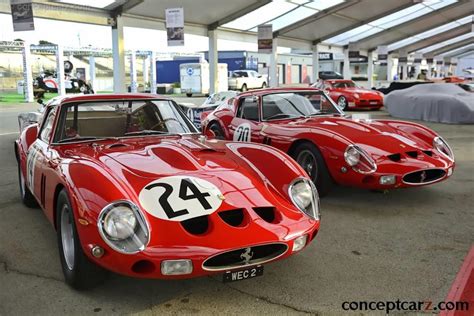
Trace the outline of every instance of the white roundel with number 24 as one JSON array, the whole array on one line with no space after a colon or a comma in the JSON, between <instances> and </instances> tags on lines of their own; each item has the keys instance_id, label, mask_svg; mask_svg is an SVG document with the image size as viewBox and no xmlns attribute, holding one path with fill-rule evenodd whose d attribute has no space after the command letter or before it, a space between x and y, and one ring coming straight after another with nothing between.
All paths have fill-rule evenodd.
<instances>
[{"instance_id":1,"label":"white roundel with number 24","mask_svg":"<svg viewBox=\"0 0 474 316\"><path fill-rule=\"evenodd\" d=\"M153 181L145 186L141 191L139 195L139 200L141 205L147 212L153 216L164 220L175 221L182 221L213 213L219 208L223 200L223 196L219 189L213 184L205 180L199 178L187 176L169 176Z\"/></svg>"}]
</instances>

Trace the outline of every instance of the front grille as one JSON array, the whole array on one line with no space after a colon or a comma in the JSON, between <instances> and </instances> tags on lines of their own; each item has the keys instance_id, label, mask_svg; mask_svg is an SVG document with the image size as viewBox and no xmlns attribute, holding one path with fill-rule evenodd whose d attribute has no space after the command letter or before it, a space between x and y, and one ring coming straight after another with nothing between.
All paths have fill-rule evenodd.
<instances>
[{"instance_id":1,"label":"front grille","mask_svg":"<svg viewBox=\"0 0 474 316\"><path fill-rule=\"evenodd\" d=\"M425 169L427 170L422 170L410 173L407 174L403 176L403 181L404 183L417 185L426 184L433 182L441 178L445 175L445 171L441 169Z\"/></svg>"},{"instance_id":2,"label":"front grille","mask_svg":"<svg viewBox=\"0 0 474 316\"><path fill-rule=\"evenodd\" d=\"M203 269L209 271L216 271L227 270L250 265L262 264L277 258L286 253L288 246L282 243L274 243L248 247L234 250L219 254L209 258L203 263Z\"/></svg>"}]
</instances>

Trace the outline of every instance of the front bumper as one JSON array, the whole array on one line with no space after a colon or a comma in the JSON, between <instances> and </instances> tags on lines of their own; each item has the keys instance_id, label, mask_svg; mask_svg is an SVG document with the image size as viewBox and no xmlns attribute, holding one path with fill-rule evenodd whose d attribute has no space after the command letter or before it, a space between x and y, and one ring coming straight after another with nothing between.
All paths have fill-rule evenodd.
<instances>
[{"instance_id":1,"label":"front bumper","mask_svg":"<svg viewBox=\"0 0 474 316\"><path fill-rule=\"evenodd\" d=\"M349 102L348 101L348 106L349 108L362 109L378 109L382 107L383 105L383 100L377 99L356 99Z\"/></svg>"},{"instance_id":2,"label":"front bumper","mask_svg":"<svg viewBox=\"0 0 474 316\"><path fill-rule=\"evenodd\" d=\"M320 221L308 220L303 226L299 226L297 231L292 231L276 227L276 231L286 231L284 238L269 238L265 239L256 237L252 238L247 237L246 240L254 239L254 242L247 242L239 238L226 236L227 246L210 246L222 243L222 239L204 241L207 236L196 236L197 241L195 245L158 245L153 242L153 235L148 247L139 253L127 255L112 250L95 232L98 228L94 225L88 225L89 234L83 231L81 235L82 246L85 253L91 261L104 268L119 274L138 278L161 279L186 279L225 272L267 263L286 258L294 254L293 249L294 240L303 235L307 235L307 241L305 247L314 239L319 230ZM260 246L277 244L285 246L285 251L269 257L268 260L247 260L236 258L239 262L220 268L205 266L205 261L222 254L242 249L252 248ZM162 262L166 260L180 260L185 259L192 261L192 273L180 275L162 275L161 266ZM93 246L100 246L105 250L104 255L98 259L91 254Z\"/></svg>"},{"instance_id":3,"label":"front bumper","mask_svg":"<svg viewBox=\"0 0 474 316\"><path fill-rule=\"evenodd\" d=\"M343 164L339 165L336 169L331 169L331 174L336 183L346 186L359 187L359 188L377 190L387 190L401 188L415 187L433 184L443 181L450 177L453 173L455 168L455 163L446 159L441 159L434 163L414 161L407 161L403 163L397 163L390 161L378 162L376 172L369 174L362 174ZM394 177L393 181L383 184L381 182L381 177Z\"/></svg>"}]
</instances>

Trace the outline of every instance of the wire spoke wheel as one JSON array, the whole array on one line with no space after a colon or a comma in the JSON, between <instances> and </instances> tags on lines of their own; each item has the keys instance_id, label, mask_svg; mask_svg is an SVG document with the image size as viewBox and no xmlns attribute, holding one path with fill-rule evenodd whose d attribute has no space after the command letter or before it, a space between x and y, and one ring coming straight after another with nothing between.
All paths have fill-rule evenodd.
<instances>
[{"instance_id":1,"label":"wire spoke wheel","mask_svg":"<svg viewBox=\"0 0 474 316\"><path fill-rule=\"evenodd\" d=\"M71 221L73 220L68 206L64 205L61 211L61 240L63 249L63 253L66 264L69 270L73 271L74 267L75 253L74 236L73 225Z\"/></svg>"},{"instance_id":2,"label":"wire spoke wheel","mask_svg":"<svg viewBox=\"0 0 474 316\"><path fill-rule=\"evenodd\" d=\"M316 158L311 151L307 150L303 150L298 153L298 154L296 158L297 163L304 169L313 182L316 182L317 179L318 169Z\"/></svg>"}]
</instances>

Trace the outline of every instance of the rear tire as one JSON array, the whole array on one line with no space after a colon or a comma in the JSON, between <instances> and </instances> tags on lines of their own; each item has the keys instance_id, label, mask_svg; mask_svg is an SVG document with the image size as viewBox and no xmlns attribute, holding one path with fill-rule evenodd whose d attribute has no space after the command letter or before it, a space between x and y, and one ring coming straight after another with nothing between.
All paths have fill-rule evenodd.
<instances>
[{"instance_id":1,"label":"rear tire","mask_svg":"<svg viewBox=\"0 0 474 316\"><path fill-rule=\"evenodd\" d=\"M77 290L84 290L92 288L102 283L105 279L107 275L106 271L90 261L84 253L78 236L74 214L67 192L63 189L58 196L56 210L56 219L57 235L59 254L65 281L68 285Z\"/></svg>"},{"instance_id":2,"label":"rear tire","mask_svg":"<svg viewBox=\"0 0 474 316\"><path fill-rule=\"evenodd\" d=\"M293 151L291 155L300 166L304 169L315 185L318 191L320 197L326 196L331 190L334 184L332 179L328 171L326 164L322 155L317 147L313 144L309 142L305 142L298 145Z\"/></svg>"},{"instance_id":3,"label":"rear tire","mask_svg":"<svg viewBox=\"0 0 474 316\"><path fill-rule=\"evenodd\" d=\"M209 127L209 130L213 131L215 135L215 138L218 139L225 140L225 134L220 125L218 122L212 122Z\"/></svg>"},{"instance_id":4,"label":"rear tire","mask_svg":"<svg viewBox=\"0 0 474 316\"><path fill-rule=\"evenodd\" d=\"M192 97L192 93L186 93L187 98L188 97Z\"/></svg>"},{"instance_id":5,"label":"rear tire","mask_svg":"<svg viewBox=\"0 0 474 316\"><path fill-rule=\"evenodd\" d=\"M18 174L19 180L20 196L23 204L28 207L31 208L36 208L39 206L35 198L27 186L27 185L20 166L20 161L18 161Z\"/></svg>"},{"instance_id":6,"label":"rear tire","mask_svg":"<svg viewBox=\"0 0 474 316\"><path fill-rule=\"evenodd\" d=\"M243 84L241 90L242 92L246 92L248 89L246 84Z\"/></svg>"},{"instance_id":7,"label":"rear tire","mask_svg":"<svg viewBox=\"0 0 474 316\"><path fill-rule=\"evenodd\" d=\"M268 86L267 85L264 81L262 84L262 89L264 89Z\"/></svg>"}]
</instances>

